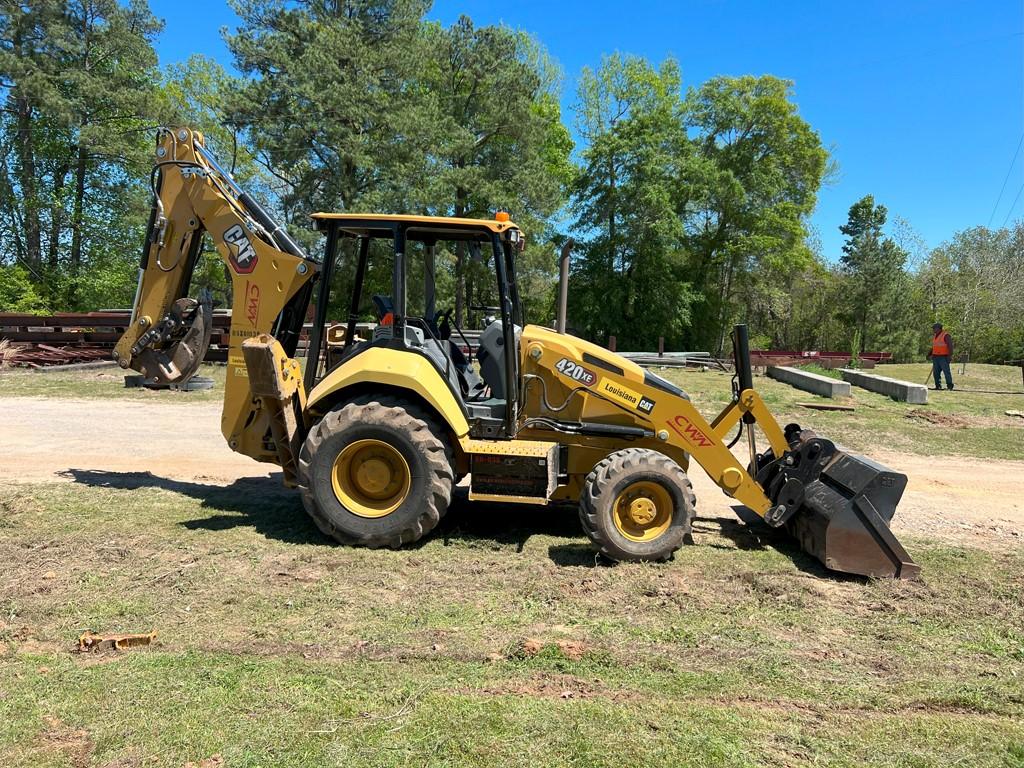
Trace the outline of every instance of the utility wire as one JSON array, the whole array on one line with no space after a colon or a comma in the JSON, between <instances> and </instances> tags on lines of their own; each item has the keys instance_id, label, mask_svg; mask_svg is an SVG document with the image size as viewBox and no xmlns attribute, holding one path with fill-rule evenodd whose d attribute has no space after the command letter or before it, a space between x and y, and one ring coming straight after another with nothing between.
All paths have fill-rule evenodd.
<instances>
[{"instance_id":1,"label":"utility wire","mask_svg":"<svg viewBox=\"0 0 1024 768\"><path fill-rule=\"evenodd\" d=\"M1017 193L1006 215L1000 228L1005 228L1016 205L1021 196L1022 192L1024 192L1024 184L1022 184Z\"/></svg>"},{"instance_id":2,"label":"utility wire","mask_svg":"<svg viewBox=\"0 0 1024 768\"><path fill-rule=\"evenodd\" d=\"M1024 133L1022 133L1021 138L1018 144L1012 160L1009 167L992 212L986 225L986 228L990 227L997 210L1000 203L1020 151L1024 143Z\"/></svg>"},{"instance_id":3,"label":"utility wire","mask_svg":"<svg viewBox=\"0 0 1024 768\"><path fill-rule=\"evenodd\" d=\"M1009 220L1024 189L1024 184L1022 184L1013 200L1000 228L1001 229L1005 228ZM1004 189L1011 173L1018 154L1024 141L1024 135L1023 133L1021 139L1018 145L1017 150L1012 161L1003 185ZM1022 82L1024 82L1024 46L1022 46L1021 53L1022 75ZM1021 0L1022 24L1024 24L1024 0ZM996 208L998 207L999 199L997 199ZM1024 96L1024 88L1022 88L1022 96ZM992 216L990 216L989 225L991 222ZM1002 195L1002 189L1000 195L1000 200ZM994 208L993 215L996 213ZM1024 103L1021 107L1024 108Z\"/></svg>"}]
</instances>

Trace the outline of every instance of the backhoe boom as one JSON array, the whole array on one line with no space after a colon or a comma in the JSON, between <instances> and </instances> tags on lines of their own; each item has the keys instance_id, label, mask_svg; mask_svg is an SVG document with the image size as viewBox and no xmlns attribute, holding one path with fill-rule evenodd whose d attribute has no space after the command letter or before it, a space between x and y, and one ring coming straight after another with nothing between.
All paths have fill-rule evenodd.
<instances>
[{"instance_id":1,"label":"backhoe boom","mask_svg":"<svg viewBox=\"0 0 1024 768\"><path fill-rule=\"evenodd\" d=\"M187 295L192 273L201 252L204 232L209 234L231 277L232 305L222 431L232 449L262 461L280 462L276 445L266 440L274 414L251 390L242 347L244 342L264 334L276 334L264 342L282 344L286 359L293 355L309 301L309 288L318 271L318 263L304 255L298 245L231 178L206 150L200 133L185 128L159 131L152 180L154 202L139 272L139 281L131 325L115 348L114 357L122 367L136 369L152 383L175 383L187 380L197 371L209 341L212 308L209 296L191 300Z\"/></svg>"}]
</instances>

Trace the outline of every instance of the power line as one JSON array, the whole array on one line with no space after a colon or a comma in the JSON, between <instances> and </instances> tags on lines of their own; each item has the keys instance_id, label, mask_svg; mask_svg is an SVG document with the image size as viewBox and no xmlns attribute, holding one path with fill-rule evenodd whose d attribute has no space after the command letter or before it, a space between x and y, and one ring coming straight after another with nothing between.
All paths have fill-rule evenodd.
<instances>
[{"instance_id":1,"label":"power line","mask_svg":"<svg viewBox=\"0 0 1024 768\"><path fill-rule=\"evenodd\" d=\"M1017 206L1017 201L1021 199L1021 193L1024 193L1024 184L1021 184L1021 188L1017 190L1017 196L1014 200L1014 202L1010 204L1010 209L1007 213L1007 217L1002 220L1002 224L998 227L1001 229L1005 227L1010 219L1010 214L1012 214Z\"/></svg>"},{"instance_id":2,"label":"power line","mask_svg":"<svg viewBox=\"0 0 1024 768\"><path fill-rule=\"evenodd\" d=\"M1022 146L1024 146L1024 133L1022 133L1021 138L1018 144L1012 160L1009 167L992 212L986 225L986 229L990 226L1000 203L1007 184Z\"/></svg>"},{"instance_id":3,"label":"power line","mask_svg":"<svg viewBox=\"0 0 1024 768\"><path fill-rule=\"evenodd\" d=\"M1024 189L1024 184L1022 184L1017 193L1004 219L1000 229L1005 228L1009 220ZM1024 86L1024 46L1022 44L1021 54L1022 76L1022 86ZM1021 0L1022 24L1024 26L1024 0ZM1022 88L1022 112L1024 112L1024 87ZM1008 171L1007 179L1014 165L1011 163L1010 171ZM1021 143L1024 143L1024 135L1022 135ZM1020 148L1019 143L1017 151L1019 154ZM1013 159L1016 160L1016 153ZM1004 179L1004 188L1006 183Z\"/></svg>"}]
</instances>

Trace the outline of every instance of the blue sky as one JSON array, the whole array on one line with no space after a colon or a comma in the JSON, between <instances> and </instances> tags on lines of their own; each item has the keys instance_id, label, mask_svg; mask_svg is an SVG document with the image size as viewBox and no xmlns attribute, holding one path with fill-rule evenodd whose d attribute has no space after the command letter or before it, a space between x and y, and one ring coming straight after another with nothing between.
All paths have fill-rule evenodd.
<instances>
[{"instance_id":1,"label":"blue sky","mask_svg":"<svg viewBox=\"0 0 1024 768\"><path fill-rule=\"evenodd\" d=\"M838 164L837 178L822 190L812 223L820 233L826 257L837 258L842 241L838 228L852 203L868 192L907 222L933 247L965 227L1024 218L1024 151L1011 163L1024 131L1024 0L917 0L841 2L726 0L686 0L676 3L605 0L500 3L440 0L428 15L448 25L464 12L480 24L501 22L532 32L564 69L563 108L570 124L577 77L584 66L597 66L603 54L617 51L645 56L656 62L670 55L679 60L686 84L695 85L714 75L771 74L793 80L800 112L820 134ZM157 47L163 65L201 53L232 64L220 30L238 22L225 0L198 3L151 0L153 11L167 23Z\"/></svg>"}]
</instances>

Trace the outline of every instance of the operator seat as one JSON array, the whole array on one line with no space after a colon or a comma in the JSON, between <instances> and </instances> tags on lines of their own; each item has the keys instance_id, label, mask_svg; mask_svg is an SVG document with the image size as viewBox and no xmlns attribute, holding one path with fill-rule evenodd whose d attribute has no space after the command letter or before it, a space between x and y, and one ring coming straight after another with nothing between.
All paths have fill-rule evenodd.
<instances>
[{"instance_id":1,"label":"operator seat","mask_svg":"<svg viewBox=\"0 0 1024 768\"><path fill-rule=\"evenodd\" d=\"M394 307L392 299L388 296L377 294L371 296L378 322L383 324L389 315L393 316Z\"/></svg>"},{"instance_id":2,"label":"operator seat","mask_svg":"<svg viewBox=\"0 0 1024 768\"><path fill-rule=\"evenodd\" d=\"M437 325L422 318L408 318L413 324L406 326L406 337L408 345L422 350L433 360L440 371L451 370L455 375L454 381L464 400L468 401L480 398L485 392L484 382L475 372L461 349L449 338L437 339ZM374 330L373 340L392 338L391 324L394 310L393 302L390 296L375 294L372 299L380 325ZM424 327L417 327L420 323Z\"/></svg>"},{"instance_id":3,"label":"operator seat","mask_svg":"<svg viewBox=\"0 0 1024 768\"><path fill-rule=\"evenodd\" d=\"M481 376L490 389L493 398L507 400L505 369L507 351L505 347L502 322L497 320L487 326L481 334L479 340L479 347L477 356L480 367ZM518 349L522 328L515 324L514 329L515 344Z\"/></svg>"}]
</instances>

